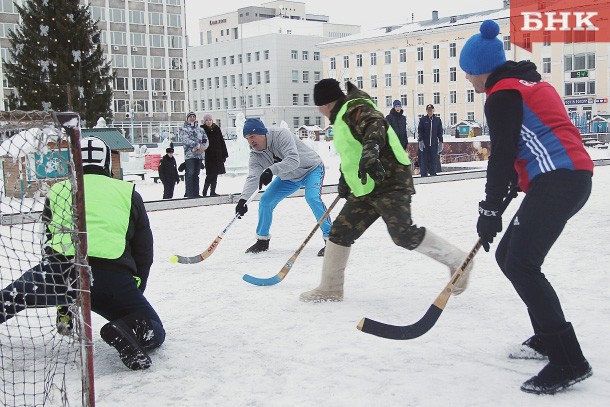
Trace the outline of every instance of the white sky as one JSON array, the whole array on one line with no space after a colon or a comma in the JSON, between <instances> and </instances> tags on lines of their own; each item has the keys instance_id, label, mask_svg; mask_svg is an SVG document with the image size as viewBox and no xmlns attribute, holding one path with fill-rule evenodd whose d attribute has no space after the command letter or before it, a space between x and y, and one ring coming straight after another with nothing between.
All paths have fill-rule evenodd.
<instances>
[{"instance_id":1,"label":"white sky","mask_svg":"<svg viewBox=\"0 0 610 407\"><path fill-rule=\"evenodd\" d=\"M372 2L365 2L366 6L362 6L353 0L306 0L306 13L328 15L331 23L360 25L363 31L388 25L396 25L411 21L411 13L415 14L415 21L430 19L432 10L439 10L439 17L444 17L472 12L501 8L503 0L469 0L457 1L453 0L429 1L383 0ZM246 6L256 6L262 4L265 0L237 0L225 1L186 0L186 24L190 45L199 45L198 22L199 18L208 17L233 11Z\"/></svg>"}]
</instances>

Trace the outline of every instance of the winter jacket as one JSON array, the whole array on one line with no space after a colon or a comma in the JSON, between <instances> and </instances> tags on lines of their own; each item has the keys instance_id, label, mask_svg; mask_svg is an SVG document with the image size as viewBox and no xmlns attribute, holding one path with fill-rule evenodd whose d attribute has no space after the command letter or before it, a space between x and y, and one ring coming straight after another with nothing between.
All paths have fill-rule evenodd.
<instances>
[{"instance_id":1,"label":"winter jacket","mask_svg":"<svg viewBox=\"0 0 610 407\"><path fill-rule=\"evenodd\" d=\"M347 92L346 97L338 101L330 114L330 122L334 124L340 111L345 103L349 103L349 107L341 119L349 126L352 136L362 144L373 143L379 145L380 149L379 157L386 173L384 180L376 185L370 196L397 190L404 190L409 194L415 194L412 177L410 170L410 164L401 164L394 153L388 142L387 130L391 127L382 113L369 103L357 101L354 99L371 99L367 93L359 89L350 82L346 83Z\"/></svg>"},{"instance_id":2,"label":"winter jacket","mask_svg":"<svg viewBox=\"0 0 610 407\"><path fill-rule=\"evenodd\" d=\"M113 209L122 211L124 207L128 208L128 221L126 231L124 235L124 240L120 239L116 243L124 246L122 253L118 258L112 259L88 256L89 264L94 271L120 272L127 273L139 277L141 281L140 290L144 291L153 261L153 237L144 203L140 194L133 188L125 207L122 202ZM108 177L102 168L90 166L84 168L85 176L84 181L85 197L100 195L86 192L92 188L113 188L115 184L125 182L108 178L107 182L100 182L92 183L88 181L92 177ZM108 216L108 211L103 204L98 205L85 205L87 223L95 221L97 226L88 233L104 230L104 219ZM43 219L51 224L57 216L52 211L48 197L43 212ZM55 255L48 243L51 241L51 232L47 224L47 243L46 252ZM98 210L93 208L103 208Z\"/></svg>"},{"instance_id":3,"label":"winter jacket","mask_svg":"<svg viewBox=\"0 0 610 407\"><path fill-rule=\"evenodd\" d=\"M249 173L243 188L240 199L248 199L258 188L260 175L265 169L269 168L273 174L283 180L294 181L299 181L316 168L323 164L322 160L316 152L307 146L294 134L288 129L276 127L270 127L266 136L267 142L267 148L260 151L251 149L249 159Z\"/></svg>"},{"instance_id":4,"label":"winter jacket","mask_svg":"<svg viewBox=\"0 0 610 407\"><path fill-rule=\"evenodd\" d=\"M487 169L486 200L493 203L499 204L508 191L509 184L513 183L517 174L520 189L526 193L532 180L539 174L554 171L560 169L593 171L593 164L583 145L580 133L570 120L560 97L556 90L547 82L543 82L533 63L525 61L519 62L509 61L492 72L485 84L487 99L485 105L485 113L490 132L491 150Z\"/></svg>"},{"instance_id":5,"label":"winter jacket","mask_svg":"<svg viewBox=\"0 0 610 407\"><path fill-rule=\"evenodd\" d=\"M408 137L406 125L406 116L404 116L404 110L401 109L398 113L393 107L389 113L386 117L386 119L396 133L404 150L408 144Z\"/></svg>"},{"instance_id":6,"label":"winter jacket","mask_svg":"<svg viewBox=\"0 0 610 407\"><path fill-rule=\"evenodd\" d=\"M206 174L210 175L217 174L225 174L226 172L224 164L228 155L226 144L219 126L214 123L209 127L204 124L203 129L205 132L209 141L209 146L205 153L205 164Z\"/></svg>"},{"instance_id":7,"label":"winter jacket","mask_svg":"<svg viewBox=\"0 0 610 407\"><path fill-rule=\"evenodd\" d=\"M193 152L193 148L199 148L202 144L206 149L209 144L206 134L197 122L190 123L185 121L182 128L178 131L181 137L184 145L185 155L185 159L204 159L204 153L197 153Z\"/></svg>"},{"instance_id":8,"label":"winter jacket","mask_svg":"<svg viewBox=\"0 0 610 407\"><path fill-rule=\"evenodd\" d=\"M443 142L443 132L441 119L437 116L433 115L431 119L428 115L425 115L420 118L418 128L418 141L424 141L424 148L433 147L438 147L438 144Z\"/></svg>"},{"instance_id":9,"label":"winter jacket","mask_svg":"<svg viewBox=\"0 0 610 407\"><path fill-rule=\"evenodd\" d=\"M161 160L158 168L159 178L163 184L167 184L178 183L179 177L177 166L175 158L165 154Z\"/></svg>"}]
</instances>

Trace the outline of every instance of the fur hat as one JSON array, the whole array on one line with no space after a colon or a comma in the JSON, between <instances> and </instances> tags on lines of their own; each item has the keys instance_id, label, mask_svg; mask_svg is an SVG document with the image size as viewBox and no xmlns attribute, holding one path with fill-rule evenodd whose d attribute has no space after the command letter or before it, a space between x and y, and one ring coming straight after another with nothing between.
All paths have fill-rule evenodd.
<instances>
[{"instance_id":1,"label":"fur hat","mask_svg":"<svg viewBox=\"0 0 610 407\"><path fill-rule=\"evenodd\" d=\"M402 106L401 102L399 101L401 100L394 100L393 105L393 107L400 106Z\"/></svg>"},{"instance_id":2,"label":"fur hat","mask_svg":"<svg viewBox=\"0 0 610 407\"><path fill-rule=\"evenodd\" d=\"M251 134L261 135L265 135L269 132L261 120L252 118L250 118L245 121L243 128L243 136L245 137Z\"/></svg>"},{"instance_id":3,"label":"fur hat","mask_svg":"<svg viewBox=\"0 0 610 407\"><path fill-rule=\"evenodd\" d=\"M212 120L213 120L213 118L211 114L205 114L203 119L205 120L203 121Z\"/></svg>"},{"instance_id":4,"label":"fur hat","mask_svg":"<svg viewBox=\"0 0 610 407\"><path fill-rule=\"evenodd\" d=\"M506 57L502 40L497 38L500 28L498 24L492 20L485 20L480 27L480 33L474 35L468 39L461 51L459 62L461 69L468 74L473 75L477 75L489 73L506 62Z\"/></svg>"},{"instance_id":5,"label":"fur hat","mask_svg":"<svg viewBox=\"0 0 610 407\"><path fill-rule=\"evenodd\" d=\"M344 96L345 96L343 92L340 87L340 83L336 80L331 78L321 79L316 85L315 83L313 97L314 95L314 102L316 106L321 106L330 103L339 99Z\"/></svg>"}]
</instances>

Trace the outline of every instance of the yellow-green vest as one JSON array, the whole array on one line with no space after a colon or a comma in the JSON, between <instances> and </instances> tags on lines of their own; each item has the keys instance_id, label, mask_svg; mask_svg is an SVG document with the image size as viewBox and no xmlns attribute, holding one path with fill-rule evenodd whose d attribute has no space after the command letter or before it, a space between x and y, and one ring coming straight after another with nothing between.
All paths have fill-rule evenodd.
<instances>
[{"instance_id":1,"label":"yellow-green vest","mask_svg":"<svg viewBox=\"0 0 610 407\"><path fill-rule=\"evenodd\" d=\"M88 249L88 256L109 259L117 259L122 255L125 249L127 231L129 223L133 185L129 183L104 176L87 173L84 177L85 206ZM74 229L72 218L73 212L72 207L71 184L66 180L53 185L49 193L49 202L52 215L48 227L51 234L51 240L47 243L54 251L70 257L76 253L70 234L63 231Z\"/></svg>"},{"instance_id":2,"label":"yellow-green vest","mask_svg":"<svg viewBox=\"0 0 610 407\"><path fill-rule=\"evenodd\" d=\"M347 110L350 104L356 102L360 103L365 102L370 104L374 109L379 110L371 100L359 98L351 100L344 104L338 113L335 121L333 125L333 139L335 148L341 159L341 171L345 179L353 194L357 197L368 194L373 191L375 184L373 180L367 174L367 182L363 185L358 175L359 164L362 154L363 146L352 134L347 124L343 121L343 117ZM399 163L406 165L410 164L409 158L405 151L402 147L398 137L392 127L388 126L387 134L390 147Z\"/></svg>"}]
</instances>

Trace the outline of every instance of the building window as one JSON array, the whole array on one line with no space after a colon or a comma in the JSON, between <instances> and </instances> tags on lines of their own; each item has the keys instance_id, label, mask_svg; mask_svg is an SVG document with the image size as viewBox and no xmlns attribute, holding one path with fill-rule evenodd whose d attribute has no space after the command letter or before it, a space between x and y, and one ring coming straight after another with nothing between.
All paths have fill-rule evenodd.
<instances>
[{"instance_id":1,"label":"building window","mask_svg":"<svg viewBox=\"0 0 610 407\"><path fill-rule=\"evenodd\" d=\"M392 85L392 81L391 74L385 74L385 86L387 87L391 87Z\"/></svg>"},{"instance_id":2,"label":"building window","mask_svg":"<svg viewBox=\"0 0 610 407\"><path fill-rule=\"evenodd\" d=\"M400 85L402 86L406 86L407 84L407 73L405 72L400 72L399 76L400 80Z\"/></svg>"},{"instance_id":3,"label":"building window","mask_svg":"<svg viewBox=\"0 0 610 407\"><path fill-rule=\"evenodd\" d=\"M408 99L406 94L401 94L400 97L401 102L402 106L406 107L408 104Z\"/></svg>"},{"instance_id":4,"label":"building window","mask_svg":"<svg viewBox=\"0 0 610 407\"><path fill-rule=\"evenodd\" d=\"M542 62L543 68L543 73L551 73L551 58L543 58L543 64Z\"/></svg>"},{"instance_id":5,"label":"building window","mask_svg":"<svg viewBox=\"0 0 610 407\"><path fill-rule=\"evenodd\" d=\"M376 75L372 75L371 78L371 88L377 88L377 77Z\"/></svg>"},{"instance_id":6,"label":"building window","mask_svg":"<svg viewBox=\"0 0 610 407\"><path fill-rule=\"evenodd\" d=\"M293 83L298 83L298 79L299 73L297 70L292 70L291 74L292 82Z\"/></svg>"},{"instance_id":7,"label":"building window","mask_svg":"<svg viewBox=\"0 0 610 407\"><path fill-rule=\"evenodd\" d=\"M547 31L544 31L543 34L543 46L550 46L551 44L551 33Z\"/></svg>"},{"instance_id":8,"label":"building window","mask_svg":"<svg viewBox=\"0 0 610 407\"><path fill-rule=\"evenodd\" d=\"M440 69L433 69L433 82L435 83L439 83L440 81Z\"/></svg>"},{"instance_id":9,"label":"building window","mask_svg":"<svg viewBox=\"0 0 610 407\"><path fill-rule=\"evenodd\" d=\"M309 71L303 71L302 76L302 83L309 83Z\"/></svg>"},{"instance_id":10,"label":"building window","mask_svg":"<svg viewBox=\"0 0 610 407\"><path fill-rule=\"evenodd\" d=\"M422 93L418 93L418 104L419 106L423 106L425 104L424 99L424 94Z\"/></svg>"},{"instance_id":11,"label":"building window","mask_svg":"<svg viewBox=\"0 0 610 407\"><path fill-rule=\"evenodd\" d=\"M294 128L298 128L299 126L299 117L293 117L293 126Z\"/></svg>"},{"instance_id":12,"label":"building window","mask_svg":"<svg viewBox=\"0 0 610 407\"><path fill-rule=\"evenodd\" d=\"M387 96L386 94L385 99L385 106L387 107L391 107L393 104L393 100L392 96Z\"/></svg>"},{"instance_id":13,"label":"building window","mask_svg":"<svg viewBox=\"0 0 610 407\"><path fill-rule=\"evenodd\" d=\"M297 94L293 94L292 97L292 104L294 105L298 105L299 99L299 95Z\"/></svg>"},{"instance_id":14,"label":"building window","mask_svg":"<svg viewBox=\"0 0 610 407\"><path fill-rule=\"evenodd\" d=\"M450 91L449 94L449 100L450 104L456 104L457 102L457 92L455 91Z\"/></svg>"},{"instance_id":15,"label":"building window","mask_svg":"<svg viewBox=\"0 0 610 407\"><path fill-rule=\"evenodd\" d=\"M257 71L255 74L256 80L256 84L261 84L261 73Z\"/></svg>"},{"instance_id":16,"label":"building window","mask_svg":"<svg viewBox=\"0 0 610 407\"><path fill-rule=\"evenodd\" d=\"M315 61L319 61L320 59L320 52L314 51L313 56L313 60Z\"/></svg>"},{"instance_id":17,"label":"building window","mask_svg":"<svg viewBox=\"0 0 610 407\"><path fill-rule=\"evenodd\" d=\"M452 67L450 68L449 81L451 82L455 82L457 77L457 74L456 67Z\"/></svg>"},{"instance_id":18,"label":"building window","mask_svg":"<svg viewBox=\"0 0 610 407\"><path fill-rule=\"evenodd\" d=\"M264 71L265 81L265 83L270 83L270 71Z\"/></svg>"},{"instance_id":19,"label":"building window","mask_svg":"<svg viewBox=\"0 0 610 407\"><path fill-rule=\"evenodd\" d=\"M440 57L440 49L439 45L433 45L433 59L439 59Z\"/></svg>"},{"instance_id":20,"label":"building window","mask_svg":"<svg viewBox=\"0 0 610 407\"><path fill-rule=\"evenodd\" d=\"M363 77L361 76L357 76L356 79L356 86L360 89L364 88L363 87Z\"/></svg>"},{"instance_id":21,"label":"building window","mask_svg":"<svg viewBox=\"0 0 610 407\"><path fill-rule=\"evenodd\" d=\"M265 98L266 102L266 106L271 106L271 94L266 94Z\"/></svg>"},{"instance_id":22,"label":"building window","mask_svg":"<svg viewBox=\"0 0 610 407\"><path fill-rule=\"evenodd\" d=\"M456 51L456 43L450 43L449 46L449 57L456 57L457 52Z\"/></svg>"},{"instance_id":23,"label":"building window","mask_svg":"<svg viewBox=\"0 0 610 407\"><path fill-rule=\"evenodd\" d=\"M423 61L424 59L424 51L423 47L417 47L417 60L419 61Z\"/></svg>"},{"instance_id":24,"label":"building window","mask_svg":"<svg viewBox=\"0 0 610 407\"><path fill-rule=\"evenodd\" d=\"M331 57L330 60L330 69L332 70L336 70L336 61L335 57Z\"/></svg>"},{"instance_id":25,"label":"building window","mask_svg":"<svg viewBox=\"0 0 610 407\"><path fill-rule=\"evenodd\" d=\"M357 54L356 57L356 66L358 67L362 67L363 64L362 59L362 54Z\"/></svg>"},{"instance_id":26,"label":"building window","mask_svg":"<svg viewBox=\"0 0 610 407\"><path fill-rule=\"evenodd\" d=\"M391 59L392 61L391 54L391 50L390 52L389 50L384 52L384 60L385 64L391 64Z\"/></svg>"},{"instance_id":27,"label":"building window","mask_svg":"<svg viewBox=\"0 0 610 407\"><path fill-rule=\"evenodd\" d=\"M309 60L309 52L307 51L302 51L302 60Z\"/></svg>"},{"instance_id":28,"label":"building window","mask_svg":"<svg viewBox=\"0 0 610 407\"><path fill-rule=\"evenodd\" d=\"M503 40L504 48L505 51L510 51L511 49L510 35L506 36L503 36Z\"/></svg>"},{"instance_id":29,"label":"building window","mask_svg":"<svg viewBox=\"0 0 610 407\"><path fill-rule=\"evenodd\" d=\"M433 103L436 105L440 104L440 92L434 92L433 95Z\"/></svg>"},{"instance_id":30,"label":"building window","mask_svg":"<svg viewBox=\"0 0 610 407\"><path fill-rule=\"evenodd\" d=\"M424 82L424 75L423 70L418 70L420 71L417 71L418 82L416 83L420 84L423 84Z\"/></svg>"},{"instance_id":31,"label":"building window","mask_svg":"<svg viewBox=\"0 0 610 407\"><path fill-rule=\"evenodd\" d=\"M269 60L270 51L268 50L264 50L263 52L264 60Z\"/></svg>"},{"instance_id":32,"label":"building window","mask_svg":"<svg viewBox=\"0 0 610 407\"><path fill-rule=\"evenodd\" d=\"M468 91L467 89L467 102L470 103L474 102L474 96L475 94L473 89L469 89Z\"/></svg>"},{"instance_id":33,"label":"building window","mask_svg":"<svg viewBox=\"0 0 610 407\"><path fill-rule=\"evenodd\" d=\"M376 53L371 53L370 56L370 65L374 66L375 64L376 66Z\"/></svg>"},{"instance_id":34,"label":"building window","mask_svg":"<svg viewBox=\"0 0 610 407\"><path fill-rule=\"evenodd\" d=\"M303 104L305 105L309 105L310 103L310 95L308 94L304 94L303 97Z\"/></svg>"},{"instance_id":35,"label":"building window","mask_svg":"<svg viewBox=\"0 0 610 407\"><path fill-rule=\"evenodd\" d=\"M314 71L314 83L315 83L319 82L322 78L321 77L321 72L319 71Z\"/></svg>"},{"instance_id":36,"label":"building window","mask_svg":"<svg viewBox=\"0 0 610 407\"><path fill-rule=\"evenodd\" d=\"M457 123L457 113L450 113L450 125L455 126Z\"/></svg>"},{"instance_id":37,"label":"building window","mask_svg":"<svg viewBox=\"0 0 610 407\"><path fill-rule=\"evenodd\" d=\"M467 112L467 120L472 121L476 120L475 119L474 112Z\"/></svg>"},{"instance_id":38,"label":"building window","mask_svg":"<svg viewBox=\"0 0 610 407\"><path fill-rule=\"evenodd\" d=\"M293 60L297 60L298 58L298 51L296 50L291 50L291 59Z\"/></svg>"},{"instance_id":39,"label":"building window","mask_svg":"<svg viewBox=\"0 0 610 407\"><path fill-rule=\"evenodd\" d=\"M343 56L343 68L349 68L349 56Z\"/></svg>"},{"instance_id":40,"label":"building window","mask_svg":"<svg viewBox=\"0 0 610 407\"><path fill-rule=\"evenodd\" d=\"M399 52L399 62L406 62L407 58L407 54L406 49L400 49Z\"/></svg>"}]
</instances>

